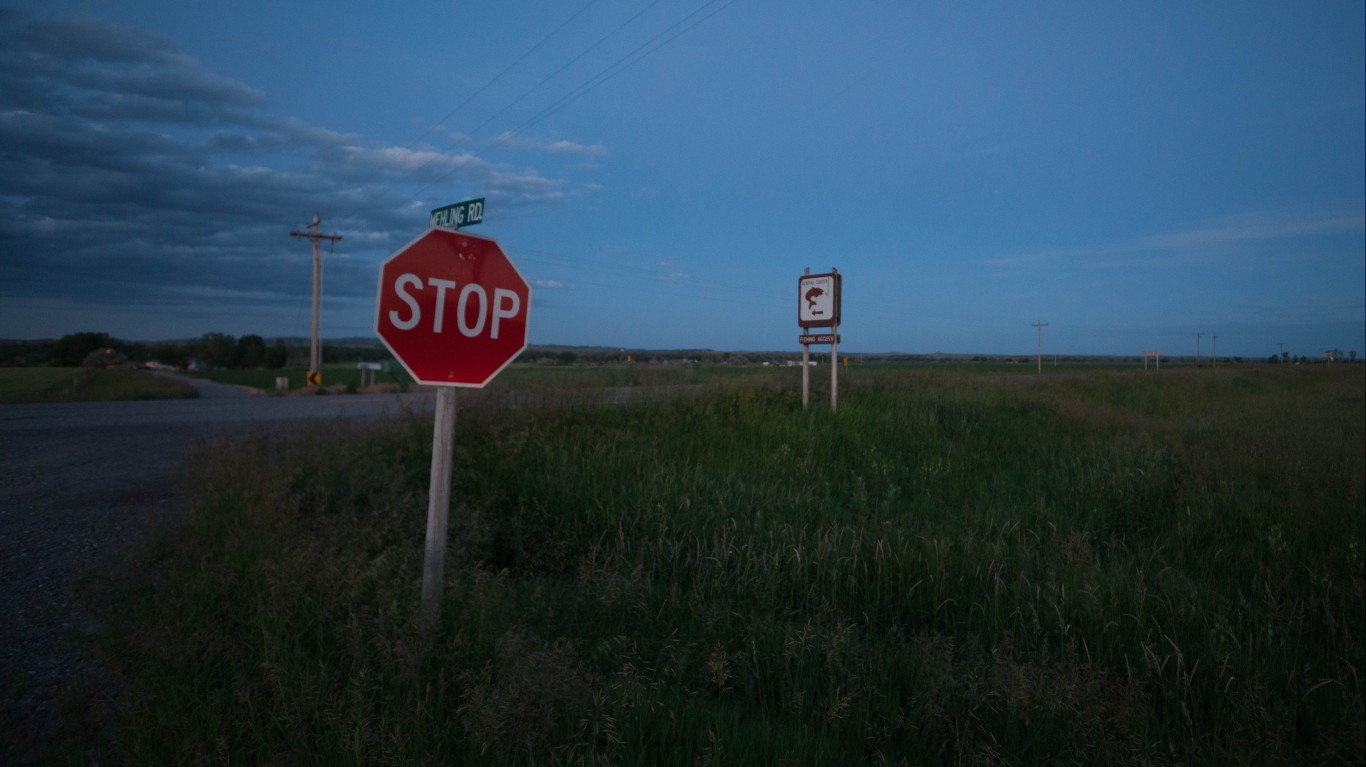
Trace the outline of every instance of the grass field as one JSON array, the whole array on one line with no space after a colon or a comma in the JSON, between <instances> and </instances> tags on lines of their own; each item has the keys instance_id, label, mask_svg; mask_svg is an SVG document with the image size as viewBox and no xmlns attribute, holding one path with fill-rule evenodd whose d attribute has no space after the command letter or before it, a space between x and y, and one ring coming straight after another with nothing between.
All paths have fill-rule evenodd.
<instances>
[{"instance_id":1,"label":"grass field","mask_svg":"<svg viewBox=\"0 0 1366 767\"><path fill-rule=\"evenodd\" d=\"M432 420L424 416L209 447L195 460L187 518L121 570L135 574L90 585L87 598L108 624L98 649L127 683L101 763L526 764L1360 764L1366 757L1363 696L1366 367L1183 369L1061 369L1039 377L1015 369L855 366L843 372L839 413L820 405L803 412L793 370L668 372L668 382L717 383L714 394L621 407L560 407L548 393L536 408L503 411L467 402L459 417L442 626L428 637L417 621ZM558 371L587 385L627 385L632 371ZM509 386L573 385L535 372Z\"/></svg>"},{"instance_id":2,"label":"grass field","mask_svg":"<svg viewBox=\"0 0 1366 767\"><path fill-rule=\"evenodd\" d=\"M142 371L123 368L104 369L68 368L4 368L0 369L0 403L63 402L193 398L197 396L195 389L184 383L152 375Z\"/></svg>"},{"instance_id":3,"label":"grass field","mask_svg":"<svg viewBox=\"0 0 1366 767\"><path fill-rule=\"evenodd\" d=\"M276 377L287 377L291 391L305 388L307 371L303 368L263 369L217 369L190 373L195 376L222 383L258 388L264 391L274 391ZM361 372L352 365L323 366L322 374L324 386L347 386L358 387L361 382ZM406 385L411 385L411 379L401 372L396 377L387 373L376 372L377 383L393 383L400 380Z\"/></svg>"},{"instance_id":4,"label":"grass field","mask_svg":"<svg viewBox=\"0 0 1366 767\"><path fill-rule=\"evenodd\" d=\"M671 384L742 380L747 378L761 379L772 374L759 367L709 368L679 365L571 367L550 365L514 364L502 372L491 392L495 400L499 389L513 389L524 393L531 389L545 391L549 399L554 399L553 391L567 389L589 389L613 386L653 386ZM290 389L303 389L307 371L302 368L278 369L215 369L190 374L217 382L252 387L268 391L274 390L276 376L288 377ZM351 365L325 365L322 372L324 386L360 386L362 372ZM399 368L394 372L376 372L375 379L379 384L398 383L405 387L413 387L413 378Z\"/></svg>"}]
</instances>

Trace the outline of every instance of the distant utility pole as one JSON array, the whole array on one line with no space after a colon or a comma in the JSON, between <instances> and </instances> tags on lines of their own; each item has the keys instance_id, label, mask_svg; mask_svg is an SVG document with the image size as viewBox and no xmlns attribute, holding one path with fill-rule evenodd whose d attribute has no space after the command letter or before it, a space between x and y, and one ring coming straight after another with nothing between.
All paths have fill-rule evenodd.
<instances>
[{"instance_id":1,"label":"distant utility pole","mask_svg":"<svg viewBox=\"0 0 1366 767\"><path fill-rule=\"evenodd\" d=\"M1197 366L1200 366L1201 355L1200 350L1200 343L1201 337L1205 334L1197 332L1198 333L1191 333L1197 338L1197 349L1196 362Z\"/></svg>"},{"instance_id":2,"label":"distant utility pole","mask_svg":"<svg viewBox=\"0 0 1366 767\"><path fill-rule=\"evenodd\" d=\"M306 232L292 231L291 236L309 238L312 243L313 270L312 307L312 322L309 370L307 381L308 385L321 385L321 361L319 341L319 311L321 283L321 265L319 241L325 239L334 243L342 239L341 235L320 233L320 216L315 214Z\"/></svg>"},{"instance_id":3,"label":"distant utility pole","mask_svg":"<svg viewBox=\"0 0 1366 767\"><path fill-rule=\"evenodd\" d=\"M1217 367L1217 334L1212 334L1212 367Z\"/></svg>"},{"instance_id":4,"label":"distant utility pole","mask_svg":"<svg viewBox=\"0 0 1366 767\"><path fill-rule=\"evenodd\" d=\"M1041 374L1041 337L1042 327L1048 326L1048 324L1039 321L1031 325L1037 328L1038 343L1036 357L1038 374Z\"/></svg>"},{"instance_id":5,"label":"distant utility pole","mask_svg":"<svg viewBox=\"0 0 1366 767\"><path fill-rule=\"evenodd\" d=\"M1278 342L1280 349L1280 354L1277 359L1278 364L1283 363L1284 359L1284 342Z\"/></svg>"}]
</instances>

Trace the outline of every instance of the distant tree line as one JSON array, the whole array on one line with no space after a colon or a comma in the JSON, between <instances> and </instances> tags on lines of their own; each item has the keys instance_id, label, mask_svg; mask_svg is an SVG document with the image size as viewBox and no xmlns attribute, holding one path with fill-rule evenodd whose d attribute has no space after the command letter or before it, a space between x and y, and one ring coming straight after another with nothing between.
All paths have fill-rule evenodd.
<instances>
[{"instance_id":1,"label":"distant tree line","mask_svg":"<svg viewBox=\"0 0 1366 767\"><path fill-rule=\"evenodd\" d=\"M282 338L269 345L261 336L252 334L236 338L228 334L213 332L191 341L151 342L129 341L113 337L103 332L79 332L66 335L54 341L16 341L0 342L0 364L8 366L53 366L64 367L101 366L126 363L145 364L154 362L183 369L200 364L220 368L284 368L291 353Z\"/></svg>"},{"instance_id":2,"label":"distant tree line","mask_svg":"<svg viewBox=\"0 0 1366 767\"><path fill-rule=\"evenodd\" d=\"M288 366L306 366L309 351L307 339L276 338L268 343L261 335L250 334L239 337L213 331L195 340L155 342L125 341L101 332L79 332L53 340L0 340L0 367L105 365L129 363L144 364L153 362L184 369L192 367L279 369ZM521 364L554 365L671 364L735 365L781 364L802 358L800 351L758 352L731 352L702 349L651 350L595 347L531 346L517 359ZM332 364L389 360L393 358L380 343L363 337L322 342L323 362ZM968 362L991 363L1031 361L1032 357L1009 355L902 354L851 354L852 361L864 363L891 362ZM1344 353L1336 348L1316 358L1284 352L1270 355L1266 361L1275 364L1302 364L1320 362L1358 362L1356 349ZM1138 361L1137 357L1056 356L1056 362L1115 362ZM812 357L823 362L828 359L827 347L817 347ZM1242 362L1242 357L1229 357L1227 361Z\"/></svg>"},{"instance_id":3,"label":"distant tree line","mask_svg":"<svg viewBox=\"0 0 1366 767\"><path fill-rule=\"evenodd\" d=\"M260 335L250 334L235 338L227 334L212 332L205 335L200 341L198 356L210 366L218 368L238 368L249 369L262 368L279 369L285 367L288 361L288 349L283 339L276 339L273 345L268 347Z\"/></svg>"},{"instance_id":4,"label":"distant tree line","mask_svg":"<svg viewBox=\"0 0 1366 767\"><path fill-rule=\"evenodd\" d=\"M1304 355L1295 355L1289 352L1283 351L1278 355L1274 353L1267 358L1267 363L1278 364L1307 364L1319 362L1338 363L1344 362L1353 363L1357 362L1358 355L1356 350L1350 350L1344 354L1342 350L1334 348L1330 350L1325 350L1319 358L1311 358Z\"/></svg>"}]
</instances>

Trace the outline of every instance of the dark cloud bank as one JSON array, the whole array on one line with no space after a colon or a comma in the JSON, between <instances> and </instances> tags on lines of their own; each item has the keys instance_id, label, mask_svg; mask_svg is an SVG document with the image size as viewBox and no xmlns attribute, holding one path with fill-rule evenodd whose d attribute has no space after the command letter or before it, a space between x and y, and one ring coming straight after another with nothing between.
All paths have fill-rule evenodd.
<instances>
[{"instance_id":1,"label":"dark cloud bank","mask_svg":"<svg viewBox=\"0 0 1366 767\"><path fill-rule=\"evenodd\" d=\"M262 316L296 304L308 283L309 248L287 234L321 212L326 231L342 233L345 244L327 258L328 296L361 303L373 297L375 264L422 229L426 207L415 194L474 188L506 206L558 199L558 183L531 172L510 173L473 155L386 146L273 113L264 94L243 83L208 73L166 39L87 18L44 19L0 8L0 300L40 307L117 307L121 316L146 315L141 337L173 337L211 330L214 318ZM275 329L246 323L236 331L270 333ZM165 327L166 317L185 317L184 327ZM25 335L22 328L0 328L0 336Z\"/></svg>"}]
</instances>

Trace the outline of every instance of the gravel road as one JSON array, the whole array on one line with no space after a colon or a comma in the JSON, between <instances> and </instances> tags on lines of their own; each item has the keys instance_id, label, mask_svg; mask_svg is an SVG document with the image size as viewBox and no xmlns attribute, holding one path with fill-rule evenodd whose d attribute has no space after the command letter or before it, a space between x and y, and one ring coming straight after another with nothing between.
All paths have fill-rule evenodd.
<instances>
[{"instance_id":1,"label":"gravel road","mask_svg":"<svg viewBox=\"0 0 1366 767\"><path fill-rule=\"evenodd\" d=\"M199 399L101 403L0 405L0 764L39 764L55 735L53 714L64 692L103 674L89 652L88 639L98 627L72 596L71 584L136 542L156 524L176 514L178 481L187 451L202 440L264 428L285 428L298 421L339 418L371 418L404 410L430 409L433 399L430 393L309 397L254 397L235 387L183 378L201 391Z\"/></svg>"}]
</instances>

